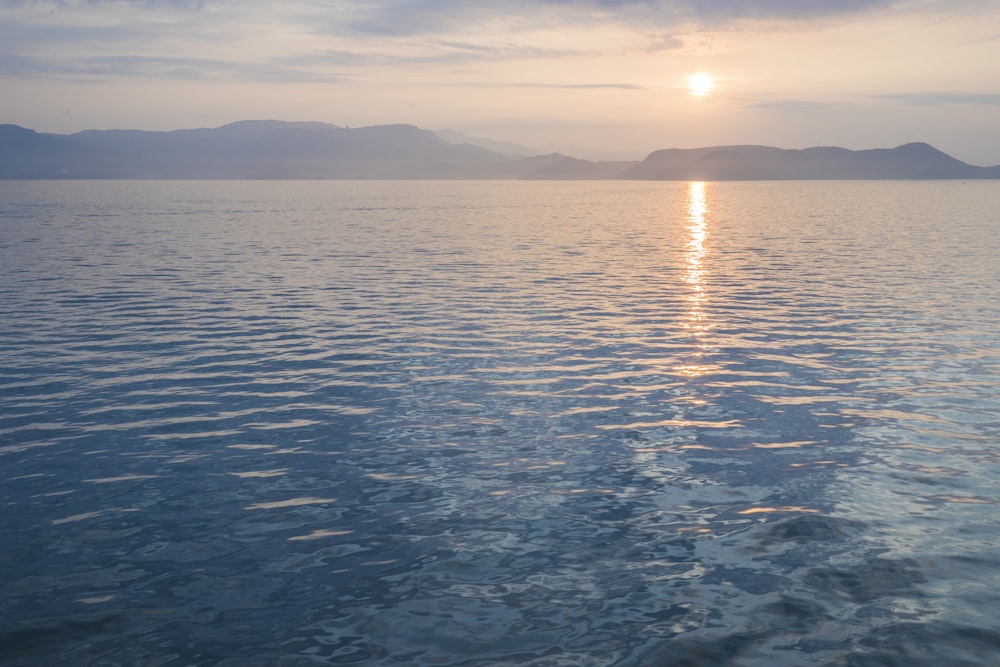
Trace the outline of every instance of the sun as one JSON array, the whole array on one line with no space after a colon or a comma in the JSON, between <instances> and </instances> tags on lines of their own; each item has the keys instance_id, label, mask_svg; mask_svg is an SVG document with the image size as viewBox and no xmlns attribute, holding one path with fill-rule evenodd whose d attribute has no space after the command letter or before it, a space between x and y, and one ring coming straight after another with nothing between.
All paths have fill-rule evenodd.
<instances>
[{"instance_id":1,"label":"sun","mask_svg":"<svg viewBox=\"0 0 1000 667\"><path fill-rule=\"evenodd\" d=\"M715 87L715 83L712 76L703 72L699 72L691 75L688 79L688 85L690 93L697 96L704 96L711 92Z\"/></svg>"}]
</instances>

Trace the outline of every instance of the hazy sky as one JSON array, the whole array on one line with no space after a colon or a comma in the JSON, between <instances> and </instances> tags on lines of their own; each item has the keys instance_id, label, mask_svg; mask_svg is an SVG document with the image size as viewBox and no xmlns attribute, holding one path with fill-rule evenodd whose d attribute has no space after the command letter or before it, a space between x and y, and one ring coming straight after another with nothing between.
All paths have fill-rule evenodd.
<instances>
[{"instance_id":1,"label":"hazy sky","mask_svg":"<svg viewBox=\"0 0 1000 667\"><path fill-rule=\"evenodd\" d=\"M224 0L0 0L0 120L52 133L94 128L169 129L216 126L242 119L318 120L348 127L400 122L517 142L544 152L556 150L582 157L640 159L654 149L746 142L794 148L835 144L851 148L889 147L910 141L926 141L971 164L1000 165L1000 0L387 0L359 2ZM694 96L688 78L699 71L714 78L713 90Z\"/></svg>"}]
</instances>

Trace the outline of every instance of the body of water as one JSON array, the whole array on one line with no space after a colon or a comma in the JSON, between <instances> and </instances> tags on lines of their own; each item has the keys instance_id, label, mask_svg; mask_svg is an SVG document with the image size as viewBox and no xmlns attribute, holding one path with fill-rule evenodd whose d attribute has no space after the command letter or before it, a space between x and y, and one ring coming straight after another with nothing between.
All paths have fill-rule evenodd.
<instances>
[{"instance_id":1,"label":"body of water","mask_svg":"<svg viewBox=\"0 0 1000 667\"><path fill-rule=\"evenodd\" d=\"M987 667L1000 663L1000 182L776 182L746 183L510 182L0 182L0 665L294 667L311 665L735 667Z\"/></svg>"}]
</instances>

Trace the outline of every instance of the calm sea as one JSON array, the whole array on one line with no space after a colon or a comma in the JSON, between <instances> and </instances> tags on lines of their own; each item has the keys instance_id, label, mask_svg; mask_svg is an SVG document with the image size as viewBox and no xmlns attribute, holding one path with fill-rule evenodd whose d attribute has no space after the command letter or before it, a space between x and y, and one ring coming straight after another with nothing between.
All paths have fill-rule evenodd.
<instances>
[{"instance_id":1,"label":"calm sea","mask_svg":"<svg viewBox=\"0 0 1000 667\"><path fill-rule=\"evenodd\" d=\"M1000 657L1000 182L890 182L630 183L624 182L0 182L0 664L13 666L278 667L361 665L992 667Z\"/></svg>"}]
</instances>

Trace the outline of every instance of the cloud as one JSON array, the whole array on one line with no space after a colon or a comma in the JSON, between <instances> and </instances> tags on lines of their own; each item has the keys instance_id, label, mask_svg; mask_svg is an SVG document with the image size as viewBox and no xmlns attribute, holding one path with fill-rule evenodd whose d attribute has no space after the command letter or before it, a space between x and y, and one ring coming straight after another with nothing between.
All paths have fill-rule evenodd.
<instances>
[{"instance_id":1,"label":"cloud","mask_svg":"<svg viewBox=\"0 0 1000 667\"><path fill-rule=\"evenodd\" d=\"M688 0L684 1L657 3L674 7L679 15L702 22L713 23L725 23L745 19L805 20L840 15L849 15L889 7L893 4L893 0Z\"/></svg>"},{"instance_id":2,"label":"cloud","mask_svg":"<svg viewBox=\"0 0 1000 667\"><path fill-rule=\"evenodd\" d=\"M655 35L645 49L648 52L653 53L671 50L680 49L684 47L684 42L673 35Z\"/></svg>"},{"instance_id":3,"label":"cloud","mask_svg":"<svg viewBox=\"0 0 1000 667\"><path fill-rule=\"evenodd\" d=\"M913 106L973 105L982 106L1000 106L1000 94L954 93L930 92L922 93L900 93L879 95L878 98L900 102L906 105Z\"/></svg>"},{"instance_id":4,"label":"cloud","mask_svg":"<svg viewBox=\"0 0 1000 667\"><path fill-rule=\"evenodd\" d=\"M0 52L0 75L27 76L43 74L50 74L55 72L62 71L62 67L58 65L42 59L22 56L16 54Z\"/></svg>"},{"instance_id":5,"label":"cloud","mask_svg":"<svg viewBox=\"0 0 1000 667\"><path fill-rule=\"evenodd\" d=\"M508 45L467 44L443 40L429 42L417 53L407 50L402 51L376 50L321 50L276 57L261 65L265 67L277 66L302 70L318 70L332 67L347 68L379 67L384 68L398 68L428 65L461 64L504 61L535 58L544 59L571 58L582 53L573 51L526 46Z\"/></svg>"},{"instance_id":6,"label":"cloud","mask_svg":"<svg viewBox=\"0 0 1000 667\"><path fill-rule=\"evenodd\" d=\"M179 57L105 56L83 59L68 63L40 58L24 57L7 53L0 53L0 73L19 75L42 75L83 76L90 79L112 76L138 76L152 78L176 78L195 79L204 78L204 73L224 70L233 71L234 67L232 63L195 58Z\"/></svg>"},{"instance_id":7,"label":"cloud","mask_svg":"<svg viewBox=\"0 0 1000 667\"><path fill-rule=\"evenodd\" d=\"M57 8L94 8L100 6L107 6L120 5L151 8L201 9L205 4L206 0L0 0L0 9L15 9L36 6L41 6Z\"/></svg>"},{"instance_id":8,"label":"cloud","mask_svg":"<svg viewBox=\"0 0 1000 667\"><path fill-rule=\"evenodd\" d=\"M148 77L198 80L217 78L268 82L343 81L351 71L376 68L410 68L432 65L454 65L534 59L565 59L587 53L570 46L543 46L538 40L512 38L502 31L484 36L466 34L460 24L421 39L373 39L345 28L361 11L349 3L292 2L271 4L258 0L241 3L218 0L193 2L188 0L0 0L0 77L23 78L44 74L62 78Z\"/></svg>"},{"instance_id":9,"label":"cloud","mask_svg":"<svg viewBox=\"0 0 1000 667\"><path fill-rule=\"evenodd\" d=\"M103 49L110 45L126 42L140 42L144 40L156 40L163 36L160 31L140 24L109 23L90 25L77 25L54 22L38 23L11 20L7 21L0 20L0 44L4 50L27 49L40 45L77 46L89 44Z\"/></svg>"},{"instance_id":10,"label":"cloud","mask_svg":"<svg viewBox=\"0 0 1000 667\"><path fill-rule=\"evenodd\" d=\"M536 88L567 89L608 89L631 90L644 90L643 86L625 83L595 83L573 84L561 84L529 82L516 82L513 83L481 84L486 86L507 87Z\"/></svg>"},{"instance_id":11,"label":"cloud","mask_svg":"<svg viewBox=\"0 0 1000 667\"><path fill-rule=\"evenodd\" d=\"M895 102L914 107L927 107L951 105L984 106L1000 106L1000 93L962 93L924 92L922 93L894 93L871 95L869 99ZM794 99L747 102L743 108L754 109L766 109L799 113L832 114L854 105L843 102L831 102Z\"/></svg>"},{"instance_id":12,"label":"cloud","mask_svg":"<svg viewBox=\"0 0 1000 667\"><path fill-rule=\"evenodd\" d=\"M266 81L335 81L367 68L409 68L432 65L455 66L522 60L550 61L644 51L648 53L683 49L687 37L701 28L730 27L745 21L804 21L835 16L855 16L871 10L907 6L927 8L955 7L970 0L825 0L508 0L501 2L478 0L358 0L351 2L299 0L277 3L257 0L0 0L0 75L26 78L43 72L73 76L148 76L198 79L221 77Z\"/></svg>"},{"instance_id":13,"label":"cloud","mask_svg":"<svg viewBox=\"0 0 1000 667\"><path fill-rule=\"evenodd\" d=\"M132 56L122 55L82 58L69 63L42 58L26 57L0 52L0 76L61 78L89 82L95 82L116 78L167 79L194 81L226 78L231 80L276 83L292 83L308 81L330 83L340 83L346 78L331 71L296 66L295 62L285 62L280 59L260 62L237 62L218 59L176 56Z\"/></svg>"},{"instance_id":14,"label":"cloud","mask_svg":"<svg viewBox=\"0 0 1000 667\"><path fill-rule=\"evenodd\" d=\"M720 26L743 20L784 20L795 21L854 14L891 7L894 0L513 0L503 3L484 3L479 0L439 0L432 2L413 0L384 0L369 4L339 28L371 34L395 36L429 34L484 22L508 23L512 25L539 26L547 23L588 24L596 21L639 22L662 27L674 27L683 25Z\"/></svg>"},{"instance_id":15,"label":"cloud","mask_svg":"<svg viewBox=\"0 0 1000 667\"><path fill-rule=\"evenodd\" d=\"M744 105L744 108L753 109L760 109L782 111L805 114L830 114L836 112L844 107L843 103L835 103L796 99L786 99L784 100L774 100L748 103Z\"/></svg>"}]
</instances>

